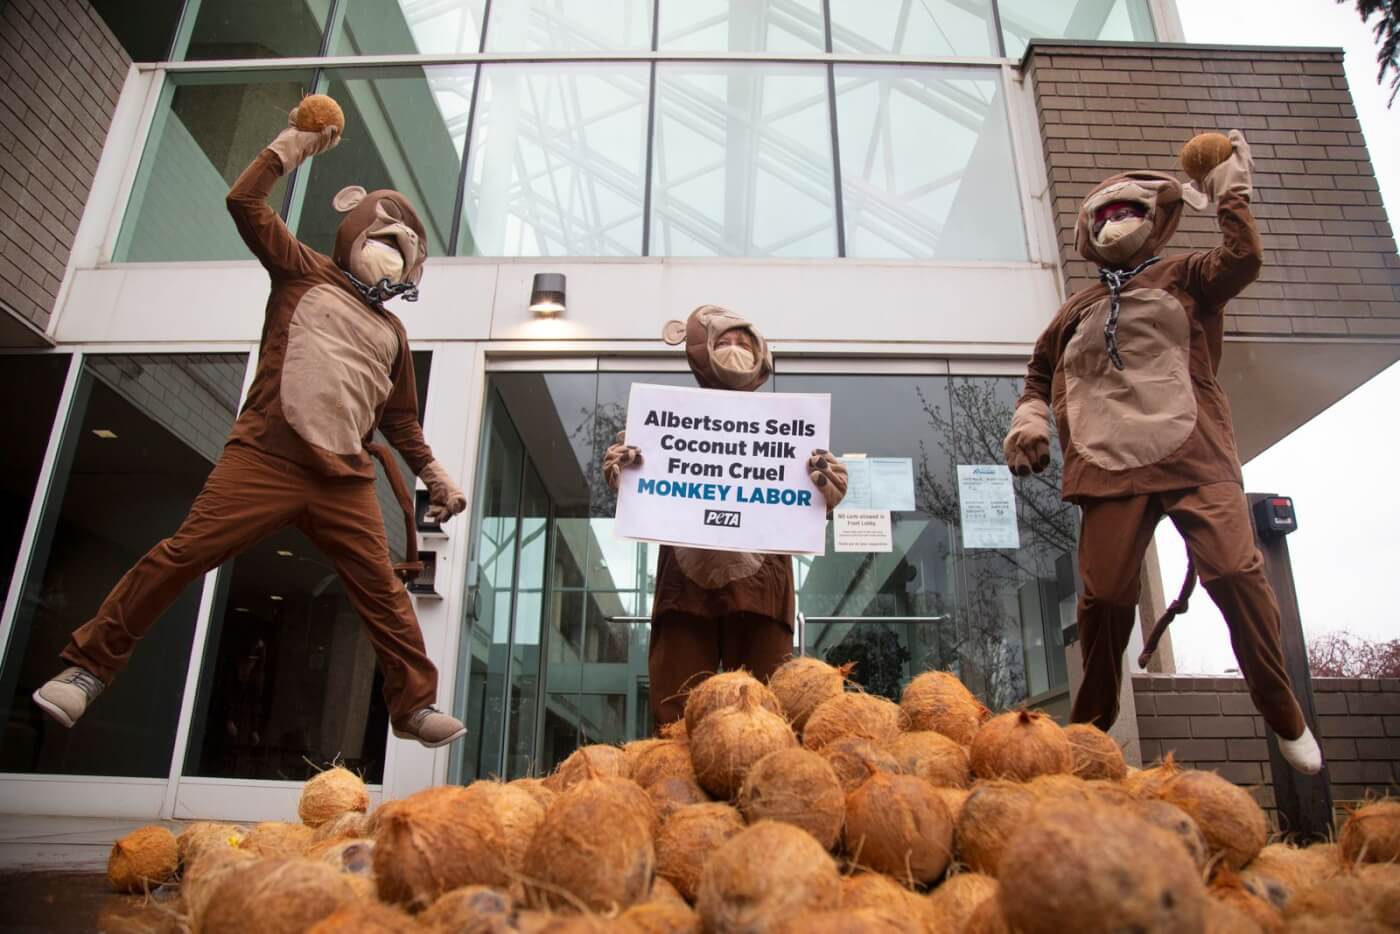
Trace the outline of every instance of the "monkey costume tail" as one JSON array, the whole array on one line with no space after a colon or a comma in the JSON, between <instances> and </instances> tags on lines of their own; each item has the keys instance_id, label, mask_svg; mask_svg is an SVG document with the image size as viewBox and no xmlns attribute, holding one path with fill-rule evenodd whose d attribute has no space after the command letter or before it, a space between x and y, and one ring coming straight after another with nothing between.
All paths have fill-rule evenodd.
<instances>
[{"instance_id":1,"label":"monkey costume tail","mask_svg":"<svg viewBox=\"0 0 1400 934\"><path fill-rule=\"evenodd\" d=\"M1188 553L1188 562L1183 582L1178 597L1171 603L1152 629L1138 658L1138 667L1145 669L1153 656L1161 639L1169 625L1176 616L1188 610L1189 598L1195 587L1197 578L1194 562Z\"/></svg>"}]
</instances>

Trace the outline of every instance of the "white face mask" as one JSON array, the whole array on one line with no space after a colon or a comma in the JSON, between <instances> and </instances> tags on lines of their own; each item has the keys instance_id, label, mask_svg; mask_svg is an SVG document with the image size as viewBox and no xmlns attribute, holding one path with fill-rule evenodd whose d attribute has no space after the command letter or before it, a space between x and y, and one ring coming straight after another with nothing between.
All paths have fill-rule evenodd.
<instances>
[{"instance_id":1,"label":"white face mask","mask_svg":"<svg viewBox=\"0 0 1400 934\"><path fill-rule=\"evenodd\" d=\"M749 383L753 378L757 370L757 358L753 351L743 345L725 345L714 349L711 355L713 367L719 380L732 388L739 388Z\"/></svg>"},{"instance_id":2,"label":"white face mask","mask_svg":"<svg viewBox=\"0 0 1400 934\"><path fill-rule=\"evenodd\" d=\"M1107 221L1093 237L1094 244L1105 260L1116 263L1126 261L1136 254L1145 244L1152 230L1152 222L1146 217L1127 217L1120 219Z\"/></svg>"},{"instance_id":3,"label":"white face mask","mask_svg":"<svg viewBox=\"0 0 1400 934\"><path fill-rule=\"evenodd\" d=\"M359 262L360 270L351 270L359 274L362 280L371 285L377 284L382 280L387 279L391 285L399 282L404 272L404 260L402 254L394 247L380 240L367 238L359 254Z\"/></svg>"}]
</instances>

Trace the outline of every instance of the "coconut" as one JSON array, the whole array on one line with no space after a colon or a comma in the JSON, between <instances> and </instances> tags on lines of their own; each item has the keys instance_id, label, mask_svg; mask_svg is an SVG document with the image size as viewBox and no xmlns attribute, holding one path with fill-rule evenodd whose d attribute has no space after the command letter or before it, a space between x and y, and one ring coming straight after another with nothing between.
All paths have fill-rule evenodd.
<instances>
[{"instance_id":1,"label":"coconut","mask_svg":"<svg viewBox=\"0 0 1400 934\"><path fill-rule=\"evenodd\" d=\"M745 685L737 705L709 713L691 735L690 745L695 775L700 785L709 793L723 800L732 799L739 789L745 774L752 765L771 752L795 746L797 741L786 721L763 705L760 685Z\"/></svg>"},{"instance_id":2,"label":"coconut","mask_svg":"<svg viewBox=\"0 0 1400 934\"><path fill-rule=\"evenodd\" d=\"M1370 914L1377 920L1400 929L1400 864L1392 863L1368 863L1358 867L1355 874L1368 890Z\"/></svg>"},{"instance_id":3,"label":"coconut","mask_svg":"<svg viewBox=\"0 0 1400 934\"><path fill-rule=\"evenodd\" d=\"M366 814L356 811L347 811L323 823L314 830L313 839L317 843L334 839L371 837L369 830L370 817Z\"/></svg>"},{"instance_id":4,"label":"coconut","mask_svg":"<svg viewBox=\"0 0 1400 934\"><path fill-rule=\"evenodd\" d=\"M157 887L174 876L179 869L179 848L175 835L163 826L151 825L133 831L116 841L109 854L106 877L117 891L139 893Z\"/></svg>"},{"instance_id":5,"label":"coconut","mask_svg":"<svg viewBox=\"0 0 1400 934\"><path fill-rule=\"evenodd\" d=\"M188 869L198 856L210 849L221 849L239 846L247 830L244 826L230 823L207 821L196 821L185 827L176 838L180 866Z\"/></svg>"},{"instance_id":6,"label":"coconut","mask_svg":"<svg viewBox=\"0 0 1400 934\"><path fill-rule=\"evenodd\" d=\"M922 898L883 874L871 872L862 872L842 878L840 909L844 911L852 911L863 908L888 908L894 906L908 914L923 914Z\"/></svg>"},{"instance_id":7,"label":"coconut","mask_svg":"<svg viewBox=\"0 0 1400 934\"><path fill-rule=\"evenodd\" d=\"M315 841L314 831L306 825L283 822L271 821L255 824L243 838L238 846L263 858L282 858L298 856L304 853Z\"/></svg>"},{"instance_id":8,"label":"coconut","mask_svg":"<svg viewBox=\"0 0 1400 934\"><path fill-rule=\"evenodd\" d=\"M1093 725L1084 723L1072 723L1063 730L1071 745L1072 771L1076 776L1086 779L1122 780L1127 775L1127 764L1118 743L1106 733Z\"/></svg>"},{"instance_id":9,"label":"coconut","mask_svg":"<svg viewBox=\"0 0 1400 934\"><path fill-rule=\"evenodd\" d=\"M692 805L678 809L662 826L656 837L656 872L658 877L671 883L685 900L694 901L698 892L703 866L709 855L730 838L744 830L744 821L736 809L727 804L712 803Z\"/></svg>"},{"instance_id":10,"label":"coconut","mask_svg":"<svg viewBox=\"0 0 1400 934\"><path fill-rule=\"evenodd\" d=\"M684 719L678 719L660 726L657 731L659 736L664 739L669 739L684 743L688 742L688 730Z\"/></svg>"},{"instance_id":11,"label":"coconut","mask_svg":"<svg viewBox=\"0 0 1400 934\"><path fill-rule=\"evenodd\" d=\"M1336 919L1331 917L1305 916L1291 920L1287 929L1290 934L1337 934L1338 930ZM1358 917L1346 918L1345 934L1394 934L1396 928L1372 920ZM1206 934L1217 934L1212 930Z\"/></svg>"},{"instance_id":12,"label":"coconut","mask_svg":"<svg viewBox=\"0 0 1400 934\"><path fill-rule=\"evenodd\" d=\"M999 888L997 901L1009 928L1025 934L1071 931L1132 931L1145 933L1199 930L1204 926L1207 896L1196 866L1174 837L1122 808L1095 803L1063 802L1054 807L1040 808L1023 828L1012 836L1000 860L998 879L1016 881Z\"/></svg>"},{"instance_id":13,"label":"coconut","mask_svg":"<svg viewBox=\"0 0 1400 934\"><path fill-rule=\"evenodd\" d=\"M738 704L744 691L748 689L760 706L778 716L783 717L783 708L777 697L765 686L744 669L710 676L689 691L685 702L684 721L686 734L692 741L700 723L711 714L721 709Z\"/></svg>"},{"instance_id":14,"label":"coconut","mask_svg":"<svg viewBox=\"0 0 1400 934\"><path fill-rule=\"evenodd\" d=\"M981 725L990 717L990 713L961 682L957 677L948 672L930 671L915 677L904 690L899 704L903 729L910 731L936 731L963 745L969 745Z\"/></svg>"},{"instance_id":15,"label":"coconut","mask_svg":"<svg viewBox=\"0 0 1400 934\"><path fill-rule=\"evenodd\" d=\"M700 787L693 775L685 778L673 777L664 779L648 787L646 792L656 811L659 820L664 821L680 807L709 802L711 797Z\"/></svg>"},{"instance_id":16,"label":"coconut","mask_svg":"<svg viewBox=\"0 0 1400 934\"><path fill-rule=\"evenodd\" d=\"M996 877L1002 854L1012 834L1026 824L1041 800L1025 785L1017 782L994 780L976 782L958 817L955 834L960 860L972 869Z\"/></svg>"},{"instance_id":17,"label":"coconut","mask_svg":"<svg viewBox=\"0 0 1400 934\"><path fill-rule=\"evenodd\" d=\"M1243 910L1232 903L1212 897L1207 900L1205 934L1265 934L1260 926Z\"/></svg>"},{"instance_id":18,"label":"coconut","mask_svg":"<svg viewBox=\"0 0 1400 934\"><path fill-rule=\"evenodd\" d=\"M1160 795L1162 799L1179 807L1194 819L1204 836L1212 856L1220 855L1231 869L1240 870L1261 851L1267 841L1268 823L1263 811L1249 792L1211 772L1184 770L1175 775L1162 786Z\"/></svg>"},{"instance_id":19,"label":"coconut","mask_svg":"<svg viewBox=\"0 0 1400 934\"><path fill-rule=\"evenodd\" d=\"M415 911L427 907L449 890L471 884L505 886L511 881L510 853L506 834L491 796L458 786L442 786L426 789L400 801L395 808L381 818L375 840L373 866L380 898Z\"/></svg>"},{"instance_id":20,"label":"coconut","mask_svg":"<svg viewBox=\"0 0 1400 934\"><path fill-rule=\"evenodd\" d=\"M1025 784L1042 802L1069 801L1078 801L1085 802L1098 800L1086 781L1068 773L1052 773L1036 776Z\"/></svg>"},{"instance_id":21,"label":"coconut","mask_svg":"<svg viewBox=\"0 0 1400 934\"><path fill-rule=\"evenodd\" d=\"M1127 808L1141 818L1178 838L1195 864L1201 869L1206 868L1210 857L1210 850L1199 826L1191 816L1175 804L1156 799L1134 800Z\"/></svg>"},{"instance_id":22,"label":"coconut","mask_svg":"<svg viewBox=\"0 0 1400 934\"><path fill-rule=\"evenodd\" d=\"M961 788L949 788L935 785L933 789L936 796L940 798L948 809L955 826L960 816L963 807L971 793L969 789Z\"/></svg>"},{"instance_id":23,"label":"coconut","mask_svg":"<svg viewBox=\"0 0 1400 934\"><path fill-rule=\"evenodd\" d=\"M232 847L202 849L191 861L182 874L180 892L188 917L196 920L200 918L211 896L225 877L239 867L257 861L257 855Z\"/></svg>"},{"instance_id":24,"label":"coconut","mask_svg":"<svg viewBox=\"0 0 1400 934\"><path fill-rule=\"evenodd\" d=\"M1124 786L1135 796L1141 798L1154 798L1159 796L1162 788L1169 780L1181 771L1180 767L1176 764L1173 753L1169 752L1158 764L1150 768L1130 771L1123 780Z\"/></svg>"},{"instance_id":25,"label":"coconut","mask_svg":"<svg viewBox=\"0 0 1400 934\"><path fill-rule=\"evenodd\" d=\"M333 126L339 131L344 132L345 118L341 107L335 100L326 95L313 94L304 97L292 112L291 122L299 130L317 132L328 126Z\"/></svg>"},{"instance_id":26,"label":"coconut","mask_svg":"<svg viewBox=\"0 0 1400 934\"><path fill-rule=\"evenodd\" d=\"M900 708L885 698L860 692L847 692L822 702L810 715L803 732L803 743L806 748L817 750L842 737L852 736L869 740L877 746L883 746L893 741L900 732Z\"/></svg>"},{"instance_id":27,"label":"coconut","mask_svg":"<svg viewBox=\"0 0 1400 934\"><path fill-rule=\"evenodd\" d=\"M579 747L563 761L555 772L543 780L544 787L556 793L562 793L588 777L626 777L628 773L626 756L621 748L600 744Z\"/></svg>"},{"instance_id":28,"label":"coconut","mask_svg":"<svg viewBox=\"0 0 1400 934\"><path fill-rule=\"evenodd\" d=\"M306 825L316 828L346 812L366 813L369 806L369 793L363 781L353 773L342 767L336 767L320 772L304 784L298 807L298 815Z\"/></svg>"},{"instance_id":29,"label":"coconut","mask_svg":"<svg viewBox=\"0 0 1400 934\"><path fill-rule=\"evenodd\" d=\"M1383 863L1400 861L1400 800L1381 800L1363 805L1350 813L1342 827L1338 842L1344 859L1350 862L1364 862Z\"/></svg>"},{"instance_id":30,"label":"coconut","mask_svg":"<svg viewBox=\"0 0 1400 934\"><path fill-rule=\"evenodd\" d=\"M838 910L807 912L782 922L770 930L775 934L865 934L869 932L881 932L885 934L923 934L925 929L916 919L904 916L887 906L882 908L876 907L864 907L850 911Z\"/></svg>"},{"instance_id":31,"label":"coconut","mask_svg":"<svg viewBox=\"0 0 1400 934\"><path fill-rule=\"evenodd\" d=\"M630 777L642 787L647 788L667 778L693 778L694 772L691 762L691 756L688 744L672 740L651 740L652 746L638 754L632 765Z\"/></svg>"},{"instance_id":32,"label":"coconut","mask_svg":"<svg viewBox=\"0 0 1400 934\"><path fill-rule=\"evenodd\" d=\"M584 780L560 796L547 810L525 853L523 868L528 899L533 903L573 908L583 904L600 911L619 911L647 897L656 863L652 834L657 820L646 794L630 779L606 777Z\"/></svg>"},{"instance_id":33,"label":"coconut","mask_svg":"<svg viewBox=\"0 0 1400 934\"><path fill-rule=\"evenodd\" d=\"M661 738L654 737L636 740L626 743L621 746L624 758L625 768L624 776L637 780L634 773L637 760L648 750L667 741Z\"/></svg>"},{"instance_id":34,"label":"coconut","mask_svg":"<svg viewBox=\"0 0 1400 934\"><path fill-rule=\"evenodd\" d=\"M1231 157L1233 145L1228 137L1217 132L1209 132L1196 135L1183 146L1180 155L1180 161L1183 169L1189 177L1199 183L1214 168Z\"/></svg>"},{"instance_id":35,"label":"coconut","mask_svg":"<svg viewBox=\"0 0 1400 934\"><path fill-rule=\"evenodd\" d=\"M811 835L789 824L765 820L748 827L715 850L704 865L696 906L707 931L767 931L781 921L806 911L837 908L841 897L841 880L834 860Z\"/></svg>"},{"instance_id":36,"label":"coconut","mask_svg":"<svg viewBox=\"0 0 1400 934\"><path fill-rule=\"evenodd\" d=\"M647 900L648 902L667 901L689 906L688 900L684 898L672 883L659 875L653 880L651 893Z\"/></svg>"},{"instance_id":37,"label":"coconut","mask_svg":"<svg viewBox=\"0 0 1400 934\"><path fill-rule=\"evenodd\" d=\"M357 902L356 893L346 877L323 863L297 858L266 858L238 867L227 875L212 892L201 918L196 919L197 928L204 934L239 934L251 930L264 934L299 934L321 919Z\"/></svg>"},{"instance_id":38,"label":"coconut","mask_svg":"<svg viewBox=\"0 0 1400 934\"><path fill-rule=\"evenodd\" d=\"M768 685L780 703L782 710L796 731L801 732L811 714L822 702L843 693L846 680L855 663L848 663L838 668L812 656L798 656L779 666L769 678Z\"/></svg>"},{"instance_id":39,"label":"coconut","mask_svg":"<svg viewBox=\"0 0 1400 934\"><path fill-rule=\"evenodd\" d=\"M545 786L543 779L533 778L520 778L507 783L511 786L523 790L532 796L542 807L547 808L558 794Z\"/></svg>"},{"instance_id":40,"label":"coconut","mask_svg":"<svg viewBox=\"0 0 1400 934\"><path fill-rule=\"evenodd\" d=\"M1267 934L1281 934L1284 928L1284 919L1278 907L1270 901L1269 897L1227 866L1222 866L1211 881L1209 891L1212 899L1228 903L1238 909Z\"/></svg>"},{"instance_id":41,"label":"coconut","mask_svg":"<svg viewBox=\"0 0 1400 934\"><path fill-rule=\"evenodd\" d=\"M309 928L308 934L421 934L422 928L414 918L398 908L375 902L368 902L345 907L327 916Z\"/></svg>"},{"instance_id":42,"label":"coconut","mask_svg":"<svg viewBox=\"0 0 1400 934\"><path fill-rule=\"evenodd\" d=\"M1025 781L1038 775L1071 772L1073 763L1070 744L1062 728L1050 717L1040 712L1022 709L994 717L982 726L973 740L971 748L971 765L977 776L983 778L1007 778Z\"/></svg>"},{"instance_id":43,"label":"coconut","mask_svg":"<svg viewBox=\"0 0 1400 934\"><path fill-rule=\"evenodd\" d=\"M546 809L527 789L515 785L479 780L468 787L468 793L482 797L494 812L504 834L509 869L512 874L517 874L521 871L525 852L544 816Z\"/></svg>"},{"instance_id":44,"label":"coconut","mask_svg":"<svg viewBox=\"0 0 1400 934\"><path fill-rule=\"evenodd\" d=\"M422 927L460 934L501 934L508 929L515 909L508 895L498 889L482 886L465 886L445 893L417 917Z\"/></svg>"},{"instance_id":45,"label":"coconut","mask_svg":"<svg viewBox=\"0 0 1400 934\"><path fill-rule=\"evenodd\" d=\"M1313 885L1336 876L1341 869L1332 846L1315 846L1299 848L1283 842L1266 845L1248 865L1243 873L1243 877L1268 890L1271 898L1278 907L1285 909L1294 897Z\"/></svg>"},{"instance_id":46,"label":"coconut","mask_svg":"<svg viewBox=\"0 0 1400 934\"><path fill-rule=\"evenodd\" d=\"M351 839L340 842L319 855L319 860L345 874L361 876L370 876L373 871L373 855L376 844L372 839Z\"/></svg>"},{"instance_id":47,"label":"coconut","mask_svg":"<svg viewBox=\"0 0 1400 934\"><path fill-rule=\"evenodd\" d=\"M914 776L878 774L869 779L848 797L844 835L845 850L854 863L888 874L909 885L929 883L943 874L952 859L954 824L946 806L927 782Z\"/></svg>"},{"instance_id":48,"label":"coconut","mask_svg":"<svg viewBox=\"0 0 1400 934\"><path fill-rule=\"evenodd\" d=\"M700 934L701 930L700 918L696 912L684 903L653 901L649 901L633 906L621 915L621 921L625 924L629 924L645 934Z\"/></svg>"},{"instance_id":49,"label":"coconut","mask_svg":"<svg viewBox=\"0 0 1400 934\"><path fill-rule=\"evenodd\" d=\"M962 929L961 934L1011 934L1002 913L998 898L984 899L971 913Z\"/></svg>"},{"instance_id":50,"label":"coconut","mask_svg":"<svg viewBox=\"0 0 1400 934\"><path fill-rule=\"evenodd\" d=\"M984 901L996 898L999 888L997 880L990 876L976 872L965 872L950 876L925 898L931 920L928 929L934 931L961 931L976 910Z\"/></svg>"},{"instance_id":51,"label":"coconut","mask_svg":"<svg viewBox=\"0 0 1400 934\"><path fill-rule=\"evenodd\" d=\"M930 731L903 732L883 747L897 762L902 773L919 777L939 786L965 788L971 783L971 769L967 749L941 733Z\"/></svg>"},{"instance_id":52,"label":"coconut","mask_svg":"<svg viewBox=\"0 0 1400 934\"><path fill-rule=\"evenodd\" d=\"M1325 883L1311 886L1289 900L1287 912L1290 918L1310 915L1335 920L1344 919L1348 922L1345 929L1350 931L1352 920L1371 916L1374 893L1371 888L1356 872L1342 872Z\"/></svg>"},{"instance_id":53,"label":"coconut","mask_svg":"<svg viewBox=\"0 0 1400 934\"><path fill-rule=\"evenodd\" d=\"M1135 796L1119 781L1095 779L1083 783L1093 796L1103 803L1120 806L1130 806L1140 799Z\"/></svg>"},{"instance_id":54,"label":"coconut","mask_svg":"<svg viewBox=\"0 0 1400 934\"><path fill-rule=\"evenodd\" d=\"M868 778L878 772L895 773L899 772L899 764L891 755L868 740L860 737L850 736L837 739L824 746L819 753L832 767L847 794L853 791Z\"/></svg>"},{"instance_id":55,"label":"coconut","mask_svg":"<svg viewBox=\"0 0 1400 934\"><path fill-rule=\"evenodd\" d=\"M831 765L818 754L798 747L771 752L758 761L748 770L738 795L738 805L748 823L769 819L790 823L807 831L830 851L839 840L845 813L845 793Z\"/></svg>"}]
</instances>

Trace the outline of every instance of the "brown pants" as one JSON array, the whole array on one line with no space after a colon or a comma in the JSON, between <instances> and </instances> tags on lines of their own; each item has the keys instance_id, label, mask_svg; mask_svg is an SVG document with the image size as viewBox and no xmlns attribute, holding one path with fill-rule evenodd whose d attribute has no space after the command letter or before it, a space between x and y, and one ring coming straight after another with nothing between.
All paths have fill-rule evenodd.
<instances>
[{"instance_id":1,"label":"brown pants","mask_svg":"<svg viewBox=\"0 0 1400 934\"><path fill-rule=\"evenodd\" d=\"M1265 577L1261 556L1255 546L1245 497L1239 484L1224 482L1171 492L1084 501L1079 557L1084 590L1077 604L1084 678L1070 714L1072 722L1089 722L1107 731L1117 717L1123 655L1134 625L1142 561L1156 526L1164 514L1170 517L1185 540L1204 587L1220 609L1229 630L1232 646L1255 705L1275 733L1289 740L1299 737L1305 724L1284 668L1280 640L1280 614L1276 599Z\"/></svg>"},{"instance_id":2,"label":"brown pants","mask_svg":"<svg viewBox=\"0 0 1400 934\"><path fill-rule=\"evenodd\" d=\"M354 608L364 621L384 674L384 692L392 721L399 725L412 713L436 701L437 671L426 655L423 637L405 588L393 573L374 482L363 478L329 478L235 442L226 447L178 531L151 549L116 585L91 620L75 631L60 657L109 683L128 661L135 645L190 582L286 526L295 525L332 560Z\"/></svg>"},{"instance_id":3,"label":"brown pants","mask_svg":"<svg viewBox=\"0 0 1400 934\"><path fill-rule=\"evenodd\" d=\"M704 619L669 611L652 622L649 653L650 703L657 728L682 718L687 691L709 675L721 670L746 669L762 682L793 653L793 631L786 626L770 618L742 613L717 619Z\"/></svg>"}]
</instances>

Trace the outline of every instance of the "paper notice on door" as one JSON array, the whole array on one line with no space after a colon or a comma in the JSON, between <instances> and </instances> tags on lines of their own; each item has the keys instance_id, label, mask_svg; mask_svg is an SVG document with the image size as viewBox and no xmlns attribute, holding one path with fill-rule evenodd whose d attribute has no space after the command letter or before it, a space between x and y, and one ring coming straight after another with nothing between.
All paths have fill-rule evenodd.
<instances>
[{"instance_id":1,"label":"paper notice on door","mask_svg":"<svg viewBox=\"0 0 1400 934\"><path fill-rule=\"evenodd\" d=\"M916 508L914 500L913 463L911 458L888 458L842 455L842 461L848 472L848 489L841 505L851 509L882 509L892 511L912 511Z\"/></svg>"},{"instance_id":2,"label":"paper notice on door","mask_svg":"<svg viewBox=\"0 0 1400 934\"><path fill-rule=\"evenodd\" d=\"M834 551L839 552L878 552L887 553L893 551L893 542L890 510L881 509L838 509L833 512L834 532Z\"/></svg>"},{"instance_id":3,"label":"paper notice on door","mask_svg":"<svg viewBox=\"0 0 1400 934\"><path fill-rule=\"evenodd\" d=\"M969 549L1016 549L1020 547L1016 517L1015 496L1011 475L1006 465L957 465L963 546Z\"/></svg>"}]
</instances>

